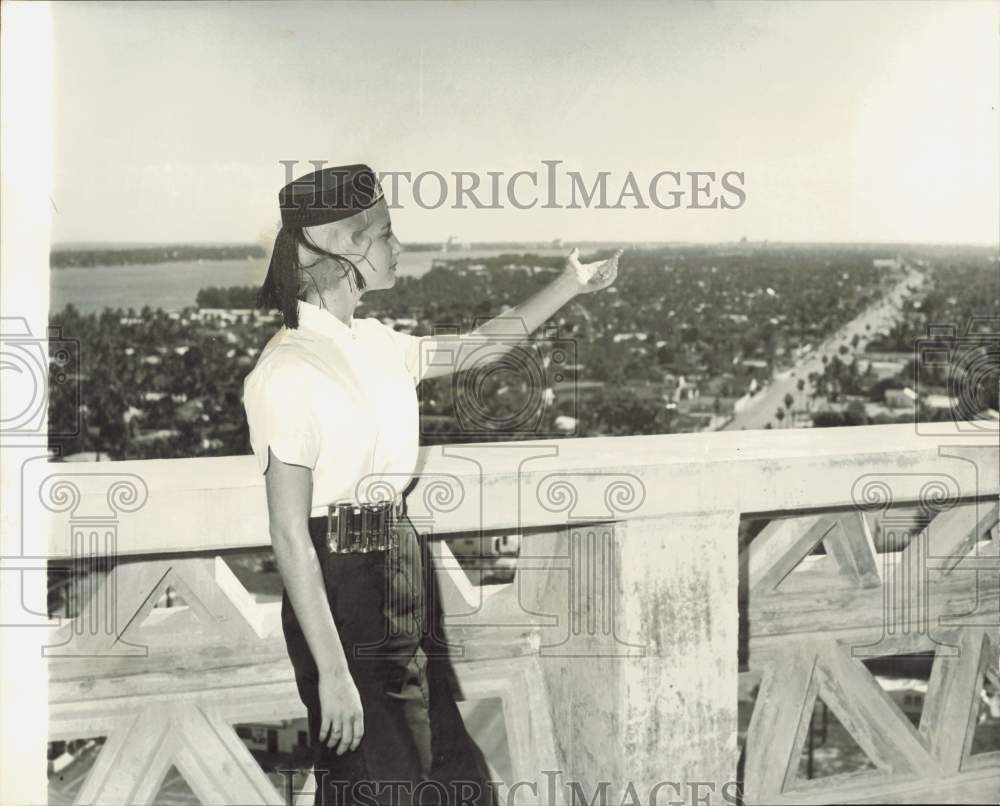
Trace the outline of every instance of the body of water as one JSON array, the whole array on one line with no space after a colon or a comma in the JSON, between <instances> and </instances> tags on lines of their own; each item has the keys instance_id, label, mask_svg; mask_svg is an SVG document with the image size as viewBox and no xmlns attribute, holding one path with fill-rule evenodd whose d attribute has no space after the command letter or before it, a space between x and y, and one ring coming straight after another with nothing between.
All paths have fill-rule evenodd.
<instances>
[{"instance_id":1,"label":"body of water","mask_svg":"<svg viewBox=\"0 0 1000 806\"><path fill-rule=\"evenodd\" d=\"M205 260L136 265L52 269L50 273L51 290L50 310L56 313L72 302L82 313L98 312L106 308L133 308L138 312L145 305L170 311L195 305L198 290L209 287L260 286L266 274L268 262L264 259L245 260ZM434 259L485 258L522 250L514 245L508 248L491 250L472 250L452 252L428 251L404 252L399 258L398 271L400 275L418 277L428 271ZM544 249L532 248L530 253L546 256L567 254L569 249Z\"/></svg>"}]
</instances>

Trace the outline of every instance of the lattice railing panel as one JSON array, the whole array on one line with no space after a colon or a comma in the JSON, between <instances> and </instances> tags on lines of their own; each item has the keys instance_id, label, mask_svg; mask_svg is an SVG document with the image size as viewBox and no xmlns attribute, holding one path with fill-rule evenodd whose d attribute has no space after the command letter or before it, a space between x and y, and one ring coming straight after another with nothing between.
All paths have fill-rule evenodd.
<instances>
[{"instance_id":1,"label":"lattice railing panel","mask_svg":"<svg viewBox=\"0 0 1000 806\"><path fill-rule=\"evenodd\" d=\"M915 520L903 550L877 553L865 513L855 511L782 518L771 521L741 552L748 628L748 668L761 679L745 741L744 780L746 803L811 803L885 801L899 802L941 795L940 802L994 802L1000 789L1000 752L971 753L983 682L998 675L1000 566L996 563L998 508L995 498L950 502L932 517ZM821 698L876 768L803 781L797 771L817 698ZM864 659L927 651L935 653L918 728L864 665ZM813 553L822 544L826 554Z\"/></svg>"}]
</instances>

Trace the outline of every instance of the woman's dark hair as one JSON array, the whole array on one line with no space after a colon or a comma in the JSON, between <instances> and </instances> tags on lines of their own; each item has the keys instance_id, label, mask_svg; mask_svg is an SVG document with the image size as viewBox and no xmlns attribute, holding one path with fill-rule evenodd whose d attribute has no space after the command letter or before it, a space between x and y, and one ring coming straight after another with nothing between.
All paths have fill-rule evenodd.
<instances>
[{"instance_id":1,"label":"woman's dark hair","mask_svg":"<svg viewBox=\"0 0 1000 806\"><path fill-rule=\"evenodd\" d=\"M257 307L264 309L277 309L281 312L285 326L293 329L298 327L298 301L304 298L311 283L319 293L314 280L307 270L324 258L332 259L343 268L345 277L352 271L359 291L366 289L364 279L356 264L345 256L327 251L314 243L306 234L302 227L283 227L277 233L267 274L257 297ZM304 266L299 262L299 245L319 258L312 263Z\"/></svg>"}]
</instances>

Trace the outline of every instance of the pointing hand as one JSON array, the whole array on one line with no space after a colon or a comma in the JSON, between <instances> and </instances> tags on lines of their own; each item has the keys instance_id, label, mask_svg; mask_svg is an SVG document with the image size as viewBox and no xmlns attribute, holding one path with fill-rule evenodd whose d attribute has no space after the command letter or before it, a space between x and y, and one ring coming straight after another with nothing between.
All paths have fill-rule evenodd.
<instances>
[{"instance_id":1,"label":"pointing hand","mask_svg":"<svg viewBox=\"0 0 1000 806\"><path fill-rule=\"evenodd\" d=\"M579 249L574 247L567 258L564 274L572 278L577 287L579 293L589 293L607 288L616 280L618 271L618 261L624 250L619 249L607 260L588 263L580 263L579 258Z\"/></svg>"}]
</instances>

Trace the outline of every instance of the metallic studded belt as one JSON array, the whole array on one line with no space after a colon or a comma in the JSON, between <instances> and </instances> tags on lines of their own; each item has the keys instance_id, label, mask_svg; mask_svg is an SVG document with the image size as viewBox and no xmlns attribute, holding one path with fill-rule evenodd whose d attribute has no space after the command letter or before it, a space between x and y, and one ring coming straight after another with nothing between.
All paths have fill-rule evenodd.
<instances>
[{"instance_id":1,"label":"metallic studded belt","mask_svg":"<svg viewBox=\"0 0 1000 806\"><path fill-rule=\"evenodd\" d=\"M398 536L393 528L404 512L404 503L401 497L392 501L381 503L354 504L350 502L329 504L326 520L326 542L330 553L362 553L398 549Z\"/></svg>"}]
</instances>

